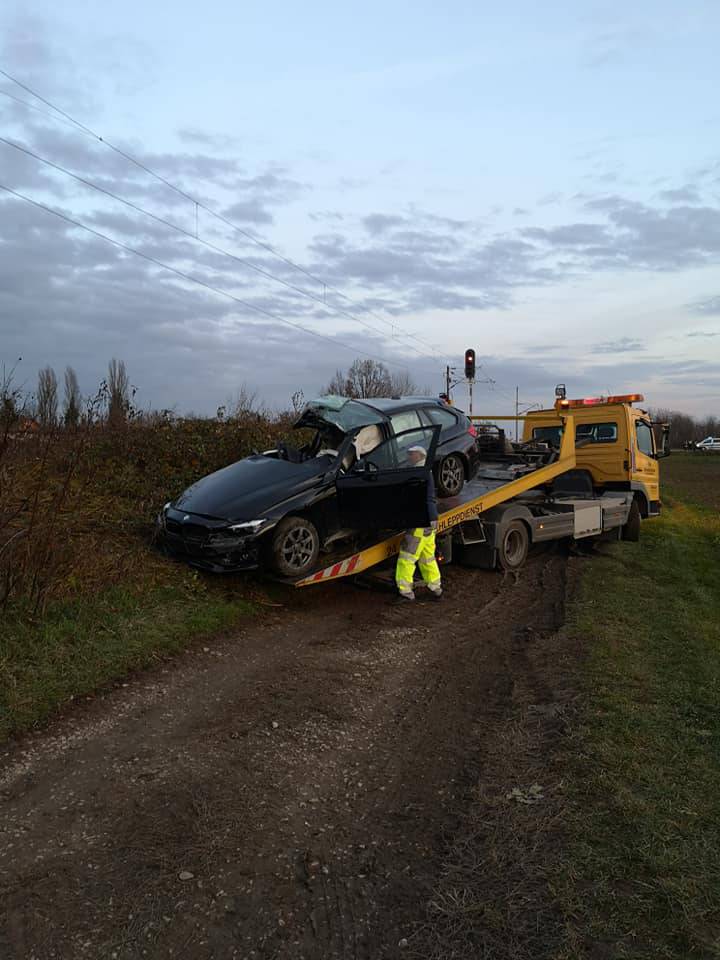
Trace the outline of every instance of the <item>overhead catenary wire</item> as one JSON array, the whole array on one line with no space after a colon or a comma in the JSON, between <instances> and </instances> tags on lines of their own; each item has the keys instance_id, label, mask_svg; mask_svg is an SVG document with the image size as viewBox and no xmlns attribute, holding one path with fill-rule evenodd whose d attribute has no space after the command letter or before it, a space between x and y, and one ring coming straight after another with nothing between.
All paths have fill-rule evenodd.
<instances>
[{"instance_id":1,"label":"overhead catenary wire","mask_svg":"<svg viewBox=\"0 0 720 960\"><path fill-rule=\"evenodd\" d=\"M324 299L279 277L217 245L180 226L89 180L77 174L63 166L36 153L25 146L7 138L0 136L0 142L75 180L80 183L177 232L185 237L229 258L262 276L280 284L294 292L323 306L336 314L357 322L381 336L386 337L386 332L347 311L333 307L329 308ZM421 359L435 360L436 358L425 354L416 347L411 347Z\"/></svg>"},{"instance_id":2,"label":"overhead catenary wire","mask_svg":"<svg viewBox=\"0 0 720 960\"><path fill-rule=\"evenodd\" d=\"M407 365L396 361L385 360L375 355L278 315L201 279L178 269L148 254L138 250L99 231L12 188L0 183L0 189L17 198L37 208L55 216L74 227L81 229L125 251L133 254L176 275L184 280L204 288L218 295L229 299L251 311L277 322L282 323L356 354L360 354L370 359L407 369Z\"/></svg>"},{"instance_id":3,"label":"overhead catenary wire","mask_svg":"<svg viewBox=\"0 0 720 960\"><path fill-rule=\"evenodd\" d=\"M394 337L396 329L404 339L415 340L436 352L437 347L418 335L404 331L394 321L390 321L364 306L281 253L269 244L239 226L183 190L136 158L97 133L5 70L0 67L0 75L18 86L50 108L55 115L40 111L43 115L69 123L90 137L101 143L126 160L157 180L194 205L197 226L197 210L202 210L271 254L289 266L323 287L323 298L318 297L293 285L265 271L266 276L327 307L325 295L328 289L347 302L355 304L373 317L390 327L390 335ZM262 269L211 244L207 241L203 241L207 246L244 264L259 273L263 273ZM357 317L334 308L336 312L348 317L377 332L376 328ZM447 355L439 354L428 357L413 347L419 356L439 362L450 359ZM12 99L31 109L38 110L36 106L18 98L6 91L0 91ZM513 399L500 388L497 392L509 399ZM497 384L492 378L488 378L491 384L491 391ZM154 218L184 232L161 218ZM151 217L156 216L136 207L139 211ZM86 181L82 181L96 189L103 189ZM67 171L63 171L79 180L83 179ZM122 198L115 196L121 202L130 204ZM387 361L395 365L404 366L392 361Z\"/></svg>"},{"instance_id":4,"label":"overhead catenary wire","mask_svg":"<svg viewBox=\"0 0 720 960\"><path fill-rule=\"evenodd\" d=\"M44 109L24 99L13 94L7 90L0 89L0 95L8 98L19 104L52 120L59 120L63 122L67 125L71 125L71 122Z\"/></svg>"},{"instance_id":5,"label":"overhead catenary wire","mask_svg":"<svg viewBox=\"0 0 720 960\"><path fill-rule=\"evenodd\" d=\"M364 307L351 298L278 251L269 244L239 226L186 192L133 156L103 137L6 71L0 68L0 74L39 100L77 128L160 182L195 206L195 211L199 209L223 223L263 249L323 287L324 291L330 290L343 299L360 307L381 322L389 326L393 336L396 329L401 331L401 336L405 339L411 339L424 344L432 350L437 352L437 347L417 335L404 331L395 323ZM442 355L437 355L431 359L441 362Z\"/></svg>"}]
</instances>

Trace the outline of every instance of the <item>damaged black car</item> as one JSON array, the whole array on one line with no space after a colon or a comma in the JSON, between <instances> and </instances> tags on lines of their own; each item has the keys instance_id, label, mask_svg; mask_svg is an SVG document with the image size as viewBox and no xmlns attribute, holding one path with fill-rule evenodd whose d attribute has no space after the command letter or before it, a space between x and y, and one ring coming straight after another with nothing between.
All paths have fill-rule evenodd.
<instances>
[{"instance_id":1,"label":"damaged black car","mask_svg":"<svg viewBox=\"0 0 720 960\"><path fill-rule=\"evenodd\" d=\"M258 452L205 477L165 505L158 518L160 540L170 552L206 570L233 572L263 566L286 578L302 578L316 566L320 552L330 553L340 541L359 542L382 530L397 530L414 524L425 495L424 475L433 467L439 496L454 496L473 475L477 466L476 432L464 414L433 398L352 400L339 397L323 397L309 403L293 427L312 437L299 447L283 444L262 453ZM417 444L428 451L428 467L409 469L407 450Z\"/></svg>"}]
</instances>

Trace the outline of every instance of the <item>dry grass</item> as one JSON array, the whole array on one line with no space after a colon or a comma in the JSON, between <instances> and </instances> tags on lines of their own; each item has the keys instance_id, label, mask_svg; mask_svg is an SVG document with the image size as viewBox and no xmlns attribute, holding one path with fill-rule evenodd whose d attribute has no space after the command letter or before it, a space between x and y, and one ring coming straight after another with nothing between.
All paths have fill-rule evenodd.
<instances>
[{"instance_id":1,"label":"dry grass","mask_svg":"<svg viewBox=\"0 0 720 960\"><path fill-rule=\"evenodd\" d=\"M225 627L252 608L254 586L233 581L231 592L224 582L212 583L183 565L169 562L153 547L154 520L161 505L198 478L250 453L253 448L266 449L288 433L289 418L250 413L230 420L175 420L157 417L153 422L131 422L115 429L93 423L71 430L40 431L27 436L6 434L0 452L0 736L21 731L47 717L61 704L181 648L194 638Z\"/></svg>"},{"instance_id":2,"label":"dry grass","mask_svg":"<svg viewBox=\"0 0 720 960\"><path fill-rule=\"evenodd\" d=\"M553 702L533 708L525 703L517 716L498 719L482 742L490 744L471 775L465 813L448 847L446 863L428 907L427 922L410 945L417 960L546 960L709 960L720 957L720 746L720 590L717 577L720 522L714 508L720 501L720 459L677 454L662 464L667 498L664 517L644 523L640 544L613 544L584 564L578 593L569 608L568 621L556 638L557 655L548 659ZM517 783L523 796L532 799L531 784L542 785L542 799L528 806L508 800L509 786Z\"/></svg>"},{"instance_id":3,"label":"dry grass","mask_svg":"<svg viewBox=\"0 0 720 960\"><path fill-rule=\"evenodd\" d=\"M134 580L144 581L146 566L158 577L163 568L148 557L154 519L162 504L200 477L250 453L253 448L266 449L288 432L288 418L249 414L242 420L174 420L158 418L154 423L130 423L119 428L91 425L72 430L52 430L10 440L0 458L0 600L4 607L23 602L34 615L41 615L48 604L93 592L108 585L127 585Z\"/></svg>"}]
</instances>

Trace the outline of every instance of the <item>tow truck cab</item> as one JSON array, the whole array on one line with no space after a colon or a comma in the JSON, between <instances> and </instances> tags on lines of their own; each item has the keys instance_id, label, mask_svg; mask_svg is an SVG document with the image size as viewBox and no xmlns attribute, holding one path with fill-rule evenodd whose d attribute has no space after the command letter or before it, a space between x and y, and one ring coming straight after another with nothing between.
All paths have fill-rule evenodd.
<instances>
[{"instance_id":1,"label":"tow truck cab","mask_svg":"<svg viewBox=\"0 0 720 960\"><path fill-rule=\"evenodd\" d=\"M669 455L669 426L652 421L647 411L632 405L645 399L641 394L583 398L572 400L565 397L564 385L560 385L556 391L557 400L554 409L529 412L524 421L523 442L546 441L554 445L559 445L560 429L556 415L563 410L573 413L575 421L576 455L576 471L582 477L583 472L589 479L594 491L632 490L642 518L659 515L661 507L658 460ZM656 428L660 431L659 449Z\"/></svg>"}]
</instances>

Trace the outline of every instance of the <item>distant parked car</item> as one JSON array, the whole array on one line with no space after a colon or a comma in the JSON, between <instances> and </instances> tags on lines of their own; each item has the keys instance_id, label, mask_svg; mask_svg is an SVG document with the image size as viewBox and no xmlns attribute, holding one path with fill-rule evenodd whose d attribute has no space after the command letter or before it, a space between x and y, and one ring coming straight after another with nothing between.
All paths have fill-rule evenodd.
<instances>
[{"instance_id":1,"label":"distant parked car","mask_svg":"<svg viewBox=\"0 0 720 960\"><path fill-rule=\"evenodd\" d=\"M701 452L716 452L720 453L720 437L714 437L710 436L698 442L695 446L696 449Z\"/></svg>"},{"instance_id":2,"label":"distant parked car","mask_svg":"<svg viewBox=\"0 0 720 960\"><path fill-rule=\"evenodd\" d=\"M313 431L310 441L299 447L284 445L243 459L201 479L164 507L157 521L161 537L170 550L207 569L229 571L255 568L263 562L287 578L304 576L315 566L320 549L326 549L338 539L367 533L373 529L400 529L411 524L417 508L413 498L425 496L423 482L405 467L409 447L420 444L428 451L428 469L432 463L439 497L455 496L476 472L478 461L475 427L463 413L435 398L385 398L358 400L330 396L311 401L293 427L301 431ZM381 468L390 468L386 477L375 473Z\"/></svg>"}]
</instances>

